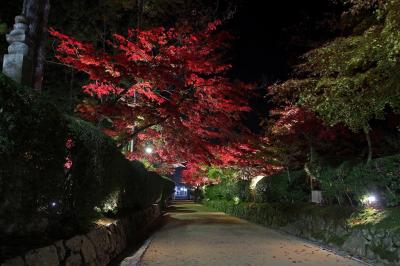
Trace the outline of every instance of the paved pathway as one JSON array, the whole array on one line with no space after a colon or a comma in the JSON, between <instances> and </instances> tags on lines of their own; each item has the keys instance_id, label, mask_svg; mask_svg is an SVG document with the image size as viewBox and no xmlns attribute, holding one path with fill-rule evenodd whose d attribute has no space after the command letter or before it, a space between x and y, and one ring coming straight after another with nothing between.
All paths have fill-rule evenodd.
<instances>
[{"instance_id":1,"label":"paved pathway","mask_svg":"<svg viewBox=\"0 0 400 266\"><path fill-rule=\"evenodd\" d=\"M288 265L333 266L342 265L349 266L364 265L359 262L339 256L314 245L295 238L219 212L213 211L199 204L181 203L174 204L166 216L166 224L162 229L155 233L141 258L139 265L161 265L165 266L186 265L250 265L283 266Z\"/></svg>"}]
</instances>

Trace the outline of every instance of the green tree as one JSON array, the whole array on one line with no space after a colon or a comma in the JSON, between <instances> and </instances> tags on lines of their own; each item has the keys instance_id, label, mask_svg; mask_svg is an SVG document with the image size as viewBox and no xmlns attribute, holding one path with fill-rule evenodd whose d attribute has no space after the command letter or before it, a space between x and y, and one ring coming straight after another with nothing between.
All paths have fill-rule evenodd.
<instances>
[{"instance_id":1,"label":"green tree","mask_svg":"<svg viewBox=\"0 0 400 266\"><path fill-rule=\"evenodd\" d=\"M279 86L283 88L289 87L300 88L299 97L299 103L318 114L326 123L333 126L342 122L355 132L362 130L365 134L368 145L368 162L372 157L372 145L370 137L370 120L375 119L383 119L387 109L398 113L400 109L400 41L400 0L392 0L376 6L372 13L364 14L365 19L354 26L352 35L337 38L323 46L313 50L304 55L304 62L297 67L298 77ZM363 30L359 33L361 23Z\"/></svg>"}]
</instances>

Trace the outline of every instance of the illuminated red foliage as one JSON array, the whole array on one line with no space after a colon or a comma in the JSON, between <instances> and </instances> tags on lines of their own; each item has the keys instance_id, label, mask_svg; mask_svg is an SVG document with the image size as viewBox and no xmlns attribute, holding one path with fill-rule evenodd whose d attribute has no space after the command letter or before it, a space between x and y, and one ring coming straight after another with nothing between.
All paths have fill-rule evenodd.
<instances>
[{"instance_id":1,"label":"illuminated red foliage","mask_svg":"<svg viewBox=\"0 0 400 266\"><path fill-rule=\"evenodd\" d=\"M156 164L159 171L166 171L175 163L188 162L188 171L194 179L194 164L240 164L240 156L250 151L248 147L242 144L249 132L241 126L241 114L250 110L247 99L251 91L250 86L227 78L226 73L231 69L231 65L223 63L223 53L232 37L224 31L217 30L220 22L216 20L203 30L197 31L190 27L165 29L157 28L142 31L130 29L126 37L116 33L113 40L108 42L112 52L108 53L95 49L92 44L83 43L69 36L60 33L53 29L49 33L59 40L57 48L58 53L57 57L61 62L87 74L91 82L83 87L83 91L93 98L78 105L75 110L84 118L97 124L106 120L111 124L103 128L104 132L114 138L123 146L130 140L134 141L134 149L127 153L129 159L138 159L146 156L148 160ZM143 148L150 144L154 150L153 154L144 155ZM192 184L198 181L186 179Z\"/></svg>"}]
</instances>

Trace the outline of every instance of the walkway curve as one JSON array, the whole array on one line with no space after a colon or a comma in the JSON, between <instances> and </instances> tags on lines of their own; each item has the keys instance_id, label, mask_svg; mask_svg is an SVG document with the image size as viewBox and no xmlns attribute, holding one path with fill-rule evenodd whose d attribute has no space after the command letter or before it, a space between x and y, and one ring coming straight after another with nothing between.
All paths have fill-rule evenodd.
<instances>
[{"instance_id":1,"label":"walkway curve","mask_svg":"<svg viewBox=\"0 0 400 266\"><path fill-rule=\"evenodd\" d=\"M299 239L222 213L211 210L201 205L188 202L176 202L165 216L166 224L162 229L155 233L141 258L139 265L145 266L152 265L174 266L179 265L247 265L280 266L306 265L311 266L352 266L365 265L360 262L333 253L322 248Z\"/></svg>"}]
</instances>

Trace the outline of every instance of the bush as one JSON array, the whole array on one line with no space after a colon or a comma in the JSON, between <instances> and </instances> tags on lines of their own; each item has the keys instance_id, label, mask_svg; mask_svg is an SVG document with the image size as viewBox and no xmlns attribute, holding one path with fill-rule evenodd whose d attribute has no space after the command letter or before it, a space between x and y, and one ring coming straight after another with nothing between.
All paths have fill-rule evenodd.
<instances>
[{"instance_id":1,"label":"bush","mask_svg":"<svg viewBox=\"0 0 400 266\"><path fill-rule=\"evenodd\" d=\"M353 185L352 190L359 201L363 199L364 196L375 192L379 197L382 203L383 204L389 206L398 206L400 203L400 155L395 155L393 156L383 157L372 160L369 164L364 163L360 164L353 168L349 175L349 183Z\"/></svg>"},{"instance_id":2,"label":"bush","mask_svg":"<svg viewBox=\"0 0 400 266\"><path fill-rule=\"evenodd\" d=\"M97 214L94 207L102 208L106 201L109 206L110 195L116 195L122 181L129 178L136 179L135 171L130 167L128 162L117 148L111 139L91 124L80 119L72 117L67 117L69 135L73 142L70 154L72 166L66 174L65 187L65 192L60 205L64 218L81 223L85 223L90 222Z\"/></svg>"},{"instance_id":3,"label":"bush","mask_svg":"<svg viewBox=\"0 0 400 266\"><path fill-rule=\"evenodd\" d=\"M205 188L205 197L210 200L225 200L230 201L237 198L241 201L251 201L252 197L251 192L249 186L251 181L245 180L239 180L235 181L226 181L221 183L217 185L211 185Z\"/></svg>"},{"instance_id":4,"label":"bush","mask_svg":"<svg viewBox=\"0 0 400 266\"><path fill-rule=\"evenodd\" d=\"M271 176L265 177L258 182L255 189L255 201L258 202L300 202L309 200L310 191L305 183L306 177L306 173L302 170L290 172L290 178L286 171Z\"/></svg>"},{"instance_id":5,"label":"bush","mask_svg":"<svg viewBox=\"0 0 400 266\"><path fill-rule=\"evenodd\" d=\"M65 120L55 107L44 98L40 97L29 89L18 85L0 73L0 212L0 232L4 234L11 234L16 233L23 234L27 231L40 231L47 226L51 217L58 215L58 211L51 205L57 199L63 194L64 186L64 166L66 154L65 143L67 137Z\"/></svg>"},{"instance_id":6,"label":"bush","mask_svg":"<svg viewBox=\"0 0 400 266\"><path fill-rule=\"evenodd\" d=\"M324 200L330 204L334 203L345 204L355 206L361 204L366 195L375 194L379 196L381 205L392 206L396 206L400 204L400 155L390 156L375 159L368 163L356 161L346 161L336 167L327 165L318 164L314 166L312 171L320 182L322 187Z\"/></svg>"},{"instance_id":7,"label":"bush","mask_svg":"<svg viewBox=\"0 0 400 266\"><path fill-rule=\"evenodd\" d=\"M129 162L117 148L112 140L88 122L69 116L63 116L51 102L43 95L37 95L28 88L22 87L0 74L0 235L29 235L47 232L54 237L63 237L63 234L72 234L90 224L98 214L96 211L118 214L140 210L154 203L165 201L173 190L175 184L171 181L153 172L149 173L140 162ZM68 157L72 163L68 169L64 166Z\"/></svg>"},{"instance_id":8,"label":"bush","mask_svg":"<svg viewBox=\"0 0 400 266\"><path fill-rule=\"evenodd\" d=\"M161 207L165 208L168 200L170 199L175 188L175 182L168 178L164 176L160 176L161 178L161 182L163 186L163 188L161 200L160 205L161 203Z\"/></svg>"},{"instance_id":9,"label":"bush","mask_svg":"<svg viewBox=\"0 0 400 266\"><path fill-rule=\"evenodd\" d=\"M143 164L138 161L133 161L128 163L131 170L131 173L135 174L124 178L122 181L120 189L120 196L118 208L118 213L128 213L134 211L143 209L155 203L159 203L164 207L166 201L173 192L175 185L173 181L154 172L148 172Z\"/></svg>"},{"instance_id":10,"label":"bush","mask_svg":"<svg viewBox=\"0 0 400 266\"><path fill-rule=\"evenodd\" d=\"M357 187L357 179L349 179L349 174L352 170L357 164L357 161L347 161L335 166L330 165L327 163L321 163L317 164L312 167L312 171L315 176L320 183L323 191L323 197L325 202L330 204L349 205L356 205L356 202L354 198L354 188Z\"/></svg>"}]
</instances>

